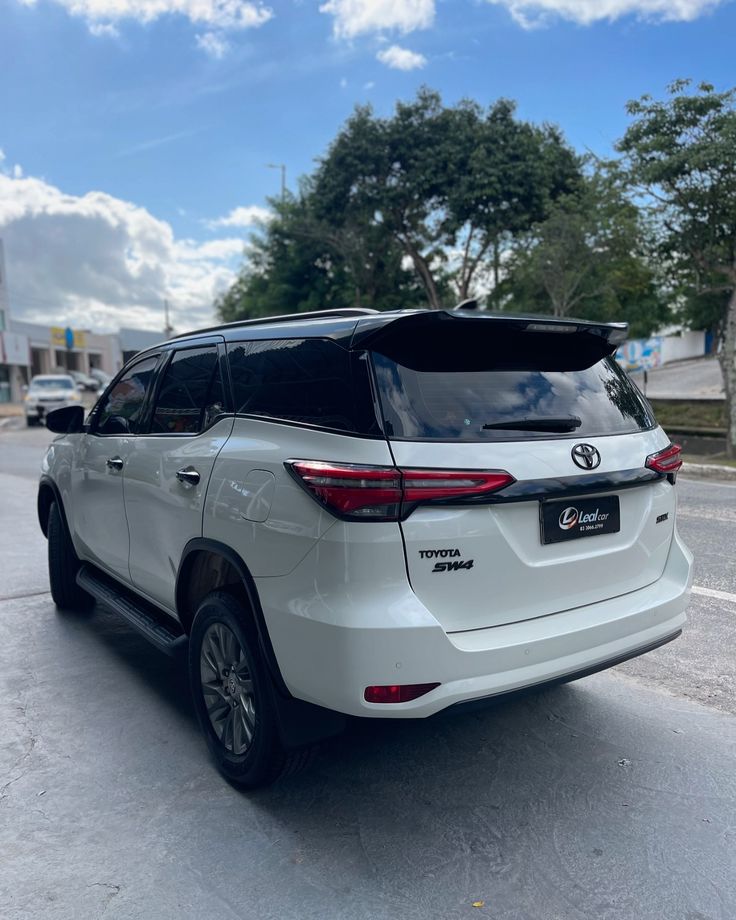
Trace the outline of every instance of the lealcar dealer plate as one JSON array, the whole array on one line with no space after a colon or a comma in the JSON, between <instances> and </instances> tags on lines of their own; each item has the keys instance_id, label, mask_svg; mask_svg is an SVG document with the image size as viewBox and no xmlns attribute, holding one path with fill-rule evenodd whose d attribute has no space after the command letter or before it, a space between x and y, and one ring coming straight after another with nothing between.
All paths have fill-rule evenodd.
<instances>
[{"instance_id":1,"label":"lealcar dealer plate","mask_svg":"<svg viewBox=\"0 0 736 920\"><path fill-rule=\"evenodd\" d=\"M604 534L616 533L620 531L620 505L618 496L606 496L598 498L585 498L566 500L542 501L540 505L541 539L544 545Z\"/></svg>"}]
</instances>

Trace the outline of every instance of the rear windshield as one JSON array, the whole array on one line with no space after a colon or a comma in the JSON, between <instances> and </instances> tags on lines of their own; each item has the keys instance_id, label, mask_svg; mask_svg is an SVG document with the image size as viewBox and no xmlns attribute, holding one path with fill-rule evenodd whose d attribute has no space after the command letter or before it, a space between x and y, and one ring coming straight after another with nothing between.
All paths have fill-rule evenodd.
<instances>
[{"instance_id":1,"label":"rear windshield","mask_svg":"<svg viewBox=\"0 0 736 920\"><path fill-rule=\"evenodd\" d=\"M607 358L584 370L564 371L500 370L414 370L382 354L374 353L373 358L385 430L388 437L398 440L479 441L499 441L570 437L575 438L630 433L650 428L655 424L648 404L613 359ZM549 430L550 423L559 430ZM520 429L509 427L519 423Z\"/></svg>"}]
</instances>

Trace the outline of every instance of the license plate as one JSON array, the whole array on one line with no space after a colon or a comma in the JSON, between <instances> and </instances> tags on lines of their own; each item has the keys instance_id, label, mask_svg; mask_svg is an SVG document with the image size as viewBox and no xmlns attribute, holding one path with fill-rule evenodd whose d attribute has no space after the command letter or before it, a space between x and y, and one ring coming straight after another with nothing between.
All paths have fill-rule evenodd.
<instances>
[{"instance_id":1,"label":"license plate","mask_svg":"<svg viewBox=\"0 0 736 920\"><path fill-rule=\"evenodd\" d=\"M541 540L544 545L604 534L616 533L620 531L620 505L618 496L607 496L599 498L585 498L565 500L544 501L540 503Z\"/></svg>"}]
</instances>

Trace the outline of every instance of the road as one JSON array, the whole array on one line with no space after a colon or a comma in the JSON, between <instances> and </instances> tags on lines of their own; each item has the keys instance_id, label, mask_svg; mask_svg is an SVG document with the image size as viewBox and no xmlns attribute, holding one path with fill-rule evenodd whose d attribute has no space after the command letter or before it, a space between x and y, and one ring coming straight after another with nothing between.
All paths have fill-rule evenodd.
<instances>
[{"instance_id":1,"label":"road","mask_svg":"<svg viewBox=\"0 0 736 920\"><path fill-rule=\"evenodd\" d=\"M0 681L0 901L4 920L38 918L246 918L250 920L448 920L485 917L497 920L732 920L736 915L736 705L733 656L736 637L736 485L680 481L680 526L698 561L688 630L679 642L606 673L467 715L443 715L424 722L357 723L324 748L312 770L269 790L245 796L228 787L210 767L192 715L183 673L110 615L60 616L46 594L45 549L33 512L39 456L49 435L42 430L0 432L0 547L5 564L0 579Z\"/></svg>"},{"instance_id":2,"label":"road","mask_svg":"<svg viewBox=\"0 0 736 920\"><path fill-rule=\"evenodd\" d=\"M652 399L708 399L723 398L724 394L722 373L716 356L707 357L675 362L650 371L648 375L647 396ZM643 372L635 372L632 376L643 389Z\"/></svg>"}]
</instances>

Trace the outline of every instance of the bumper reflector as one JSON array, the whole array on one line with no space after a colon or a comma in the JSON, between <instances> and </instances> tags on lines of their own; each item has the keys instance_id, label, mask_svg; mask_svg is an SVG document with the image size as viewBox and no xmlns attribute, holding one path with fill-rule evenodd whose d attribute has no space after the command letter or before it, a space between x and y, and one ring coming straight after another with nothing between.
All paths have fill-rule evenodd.
<instances>
[{"instance_id":1,"label":"bumper reflector","mask_svg":"<svg viewBox=\"0 0 736 920\"><path fill-rule=\"evenodd\" d=\"M428 693L440 685L439 683L425 683L427 684L375 686L370 686L365 689L364 696L366 702L382 704L391 704L408 702Z\"/></svg>"}]
</instances>

